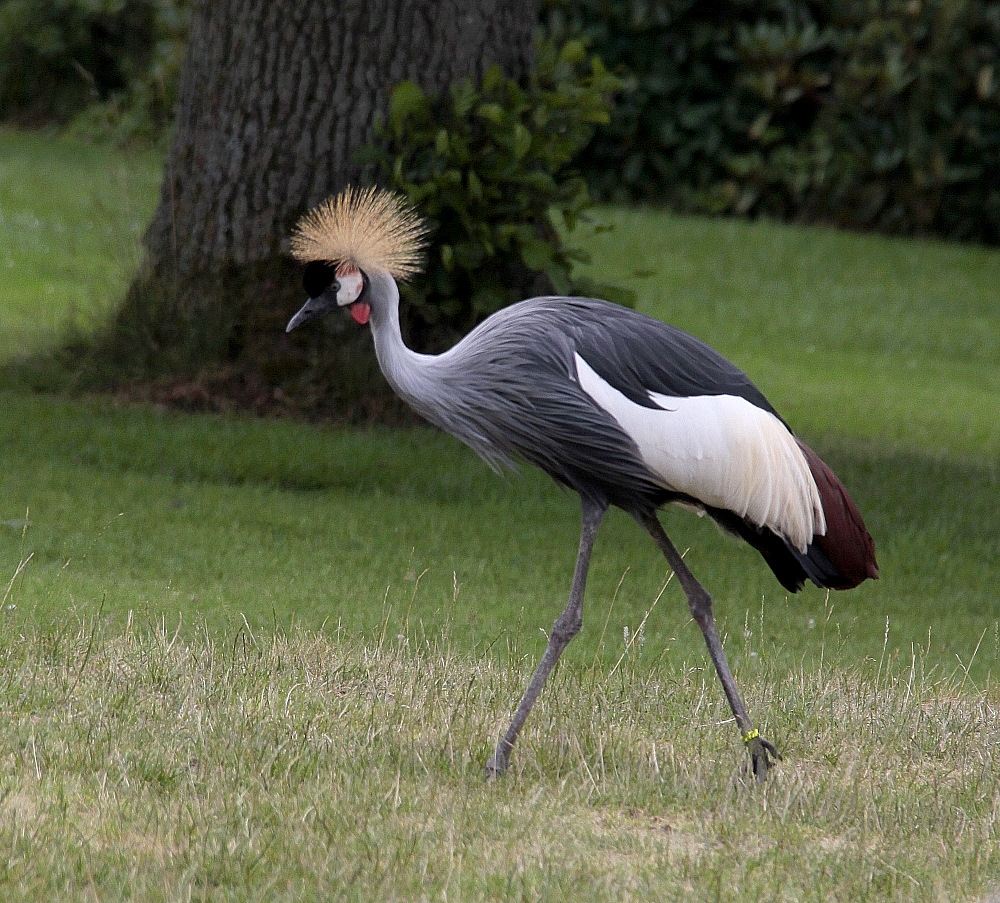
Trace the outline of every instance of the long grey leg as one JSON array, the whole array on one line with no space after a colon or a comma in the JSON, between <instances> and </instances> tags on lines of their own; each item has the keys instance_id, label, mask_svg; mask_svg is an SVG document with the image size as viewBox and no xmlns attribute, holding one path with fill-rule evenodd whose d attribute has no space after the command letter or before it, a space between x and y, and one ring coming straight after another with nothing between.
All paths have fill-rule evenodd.
<instances>
[{"instance_id":1,"label":"long grey leg","mask_svg":"<svg viewBox=\"0 0 1000 903\"><path fill-rule=\"evenodd\" d=\"M667 560L677 577L686 595L691 613L701 630L743 740L751 757L752 769L757 780L761 782L765 780L769 768L775 765L780 756L773 745L761 737L751 722L727 661L714 621L711 597L696 579L668 537L655 514L638 518Z\"/></svg>"},{"instance_id":2,"label":"long grey leg","mask_svg":"<svg viewBox=\"0 0 1000 903\"><path fill-rule=\"evenodd\" d=\"M581 628L585 586L593 546L600 525L606 510L606 505L583 499L581 536L572 585L567 605L553 625L545 652L529 684L505 734L498 744L493 755L486 765L487 778L495 778L504 773L508 765L511 752L518 736L529 714L549 675L564 649Z\"/></svg>"}]
</instances>

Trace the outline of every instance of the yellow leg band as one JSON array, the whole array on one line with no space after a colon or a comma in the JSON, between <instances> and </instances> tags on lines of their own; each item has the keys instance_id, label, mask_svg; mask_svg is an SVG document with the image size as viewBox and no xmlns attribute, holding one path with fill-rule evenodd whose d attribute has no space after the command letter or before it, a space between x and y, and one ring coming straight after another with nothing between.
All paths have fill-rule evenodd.
<instances>
[{"instance_id":1,"label":"yellow leg band","mask_svg":"<svg viewBox=\"0 0 1000 903\"><path fill-rule=\"evenodd\" d=\"M750 741L759 737L759 731L756 729L752 729L743 735L742 739L745 744L750 742Z\"/></svg>"}]
</instances>

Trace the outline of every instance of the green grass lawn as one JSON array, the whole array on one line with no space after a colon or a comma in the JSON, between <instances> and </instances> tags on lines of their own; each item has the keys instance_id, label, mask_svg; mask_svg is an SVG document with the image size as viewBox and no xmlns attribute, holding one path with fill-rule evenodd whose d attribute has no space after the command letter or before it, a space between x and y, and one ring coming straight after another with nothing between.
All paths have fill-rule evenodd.
<instances>
[{"instance_id":1,"label":"green grass lawn","mask_svg":"<svg viewBox=\"0 0 1000 903\"><path fill-rule=\"evenodd\" d=\"M741 751L682 597L648 538L623 515L608 519L595 550L583 631L567 652L557 692L543 696L513 778L497 795L478 784L478 769L565 600L578 536L578 503L534 471L501 480L454 440L426 429L357 431L236 417L195 416L0 388L0 579L4 681L0 809L13 827L0 837L12 857L0 880L42 899L91 895L104 899L308 899L340 886L346 898L571 898L570 886L583 881L586 899L736 899L748 892L780 899L972 899L1000 876L995 855L1000 809L995 789L1000 630L998 500L1000 489L1000 252L618 208L601 211L616 229L586 238L596 276L635 287L641 309L688 329L736 360L851 488L875 537L882 578L849 593L786 595L754 552L681 511L665 514L668 529L714 597L730 657L753 712L787 759L765 796L731 782ZM139 258L138 239L156 197L157 159L0 132L0 358L44 347L70 319L83 329L113 303ZM345 845L358 874L334 868L336 847ZM300 845L303 855L282 871L280 849ZM248 700L260 700L244 727L235 727ZM249 764L225 774L247 743ZM457 848L465 835L478 838L470 855Z\"/></svg>"},{"instance_id":2,"label":"green grass lawn","mask_svg":"<svg viewBox=\"0 0 1000 903\"><path fill-rule=\"evenodd\" d=\"M168 617L205 618L214 629L238 624L243 613L254 624L336 624L369 635L388 617L395 629L418 624L433 634L445 623L469 647L511 634L538 643L563 604L577 541L577 503L535 472L500 480L453 440L428 430L367 432L323 430L299 424L175 415L148 409L119 409L101 401L65 401L7 393L0 439L6 453L1 531L7 574L29 555L33 556L10 592L13 605L46 623L70 610L86 616L100 608L119 619L132 608ZM983 676L998 665L995 537L992 530L996 474L985 462L918 456L849 439L821 444L863 504L877 542L883 578L850 593L826 594L814 589L788 597L755 554L684 512L670 512L667 519L693 566L716 596L721 623L736 636L752 630L758 652L790 662L842 654L850 662L879 657L888 617L891 645L907 656L915 643L946 671L969 660L982 634L975 674ZM657 595L667 570L643 531L621 514L611 517L599 540L588 591L588 628L575 642L569 657L617 656L624 630L635 628ZM646 624L647 639L677 661L703 660L702 641L678 589L672 586Z\"/></svg>"},{"instance_id":3,"label":"green grass lawn","mask_svg":"<svg viewBox=\"0 0 1000 903\"><path fill-rule=\"evenodd\" d=\"M161 167L159 156L151 152L110 153L101 148L0 130L0 286L3 290L0 317L0 357L31 351L56 341L67 328L88 329L121 295L140 259L138 240L154 208Z\"/></svg>"},{"instance_id":4,"label":"green grass lawn","mask_svg":"<svg viewBox=\"0 0 1000 903\"><path fill-rule=\"evenodd\" d=\"M33 556L13 589L19 608L46 622L68 610L120 617L133 608L168 617L202 617L222 629L245 615L253 623L341 624L371 632L386 618L435 630L447 622L464 644L488 644L509 632L538 641L562 606L576 547L577 503L535 472L499 480L455 441L427 430L367 433L243 419L184 416L10 392L4 398L0 437L6 450L0 523L0 570L12 575L22 557ZM681 511L667 514L671 531L718 602L720 618L734 636L753 629L762 652L792 661L818 658L817 623L850 662L876 658L889 620L890 642L906 656L915 643L945 670L969 661L981 637L975 672L981 676L998 663L996 503L1000 454L1000 254L986 250L770 225L672 217L658 211L601 211L616 227L587 240L597 274L635 286L642 308L704 337L746 368L801 435L827 457L859 501L875 538L883 579L849 593L784 593L755 554ZM52 340L30 317L53 274L45 267L59 229L74 237L52 263L79 292L54 295L48 323L101 312L138 256L138 235L155 193L155 160L15 135L0 136L2 224L19 219L37 224L12 247L13 303L3 310L0 335ZM587 658L637 624L656 597L667 570L641 530L624 517L614 517L602 533L589 589L588 627L569 654ZM679 661L702 657L701 640L674 588L645 625L648 637ZM93 223L103 217L102 240L93 240Z\"/></svg>"}]
</instances>

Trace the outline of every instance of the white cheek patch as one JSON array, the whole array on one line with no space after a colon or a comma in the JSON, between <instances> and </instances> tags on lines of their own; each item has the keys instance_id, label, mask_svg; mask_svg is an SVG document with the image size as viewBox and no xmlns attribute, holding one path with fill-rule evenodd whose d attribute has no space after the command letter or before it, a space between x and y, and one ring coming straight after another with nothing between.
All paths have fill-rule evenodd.
<instances>
[{"instance_id":1,"label":"white cheek patch","mask_svg":"<svg viewBox=\"0 0 1000 903\"><path fill-rule=\"evenodd\" d=\"M337 271L336 277L339 287L337 294L337 303L341 306L349 305L355 302L361 295L364 285L364 280L360 271L354 268L342 268Z\"/></svg>"}]
</instances>

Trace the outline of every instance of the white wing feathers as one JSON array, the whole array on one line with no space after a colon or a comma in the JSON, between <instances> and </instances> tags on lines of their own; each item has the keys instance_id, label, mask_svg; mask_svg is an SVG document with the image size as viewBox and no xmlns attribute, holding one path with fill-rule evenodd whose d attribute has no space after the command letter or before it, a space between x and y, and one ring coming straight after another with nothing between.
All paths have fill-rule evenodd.
<instances>
[{"instance_id":1,"label":"white wing feathers","mask_svg":"<svg viewBox=\"0 0 1000 903\"><path fill-rule=\"evenodd\" d=\"M757 525L770 528L804 553L815 535L825 535L826 526L820 497L808 464L794 437L777 417L742 398L730 395L678 397L649 393L654 408L636 404L604 380L579 355L575 357L580 387L602 408L612 416L636 444L647 467L660 478L664 487L691 496L707 506L729 510Z\"/></svg>"}]
</instances>

